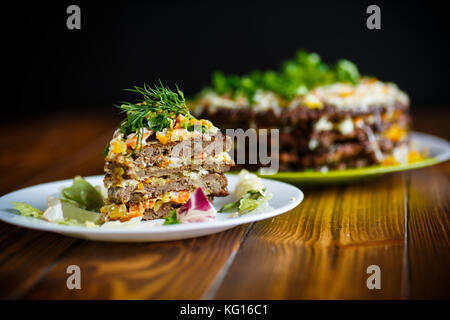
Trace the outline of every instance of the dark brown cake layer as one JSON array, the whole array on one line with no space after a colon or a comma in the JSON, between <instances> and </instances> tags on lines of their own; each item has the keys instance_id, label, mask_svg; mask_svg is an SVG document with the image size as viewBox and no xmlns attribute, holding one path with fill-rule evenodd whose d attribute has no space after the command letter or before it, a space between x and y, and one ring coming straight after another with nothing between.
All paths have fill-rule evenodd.
<instances>
[{"instance_id":1,"label":"dark brown cake layer","mask_svg":"<svg viewBox=\"0 0 450 320\"><path fill-rule=\"evenodd\" d=\"M169 216L170 212L177 209L182 205L177 203L171 202L167 202L160 206L157 210L151 209L145 209L143 219L146 220L150 220L162 218ZM214 197L210 196L207 196L209 201L212 202Z\"/></svg>"},{"instance_id":2,"label":"dark brown cake layer","mask_svg":"<svg viewBox=\"0 0 450 320\"><path fill-rule=\"evenodd\" d=\"M242 128L251 127L251 122L256 123L258 127L273 126L295 125L301 122L314 121L326 116L331 121L338 121L343 120L349 117L364 116L374 114L382 114L392 111L390 110L407 111L410 106L397 101L391 106L376 105L372 106L366 110L359 109L349 110L343 110L331 105L326 105L321 108L313 109L305 106L299 105L295 107L279 107L280 112L276 112L271 109L264 112L256 111L251 108L226 108L216 107L212 109L205 105L198 108L199 112L195 115L197 116L208 119L214 123L223 130L227 128Z\"/></svg>"},{"instance_id":3,"label":"dark brown cake layer","mask_svg":"<svg viewBox=\"0 0 450 320\"><path fill-rule=\"evenodd\" d=\"M223 174L212 173L210 174L203 175L197 178L182 177L167 179L162 179L161 183L147 183L145 182L140 185L120 187L117 186L108 188L108 200L112 203L137 203L147 199L153 199L168 192L186 191L193 192L200 187L206 195L217 196L225 196L228 194L227 189L228 182L226 178Z\"/></svg>"},{"instance_id":4,"label":"dark brown cake layer","mask_svg":"<svg viewBox=\"0 0 450 320\"><path fill-rule=\"evenodd\" d=\"M203 156L214 156L230 149L231 145L231 139L225 135L220 133L216 136L212 136L211 140L199 139L189 139L179 142L175 142L163 144L158 142L146 145L142 150L135 153L132 157L136 166L141 166L144 164L147 166L160 166L166 162L168 158L172 157L181 158L197 158Z\"/></svg>"},{"instance_id":5,"label":"dark brown cake layer","mask_svg":"<svg viewBox=\"0 0 450 320\"><path fill-rule=\"evenodd\" d=\"M238 124L243 125L242 129L246 130L251 126L255 128L275 128L280 129L279 150L280 170L293 170L326 166L332 168L345 168L380 163L380 157L376 156L376 152L380 152L384 155L390 155L396 147L404 143L404 138L400 139L392 138L388 133L396 128L408 134L411 120L408 111L408 106L397 103L388 113L386 107L371 107L371 112L339 111L335 108L329 106L321 109L312 109L301 107L294 111L288 109L285 115L276 115L271 110L263 116L260 112L257 117L248 108L245 112L232 109L216 109L212 117L219 115L224 126L231 127L227 122L235 116L243 117L248 115L247 124L241 117ZM335 128L327 129L316 129L315 127L320 119L325 119ZM351 120L353 128L347 132L338 129L341 122ZM237 168L246 168L254 170L261 166L248 163L243 164L239 163ZM220 124L221 120L215 119L216 123ZM248 159L248 148L246 159Z\"/></svg>"},{"instance_id":6,"label":"dark brown cake layer","mask_svg":"<svg viewBox=\"0 0 450 320\"><path fill-rule=\"evenodd\" d=\"M104 169L107 175L111 177L116 175L121 172L123 172L120 178L127 179L134 179L140 181L153 177L163 177L183 171L202 171L200 170L208 171L214 173L221 173L229 171L230 167L235 163L233 162L227 162L227 164L208 163L184 165L182 168L174 168L146 167L142 168L138 167L129 167L119 164L112 162L106 162Z\"/></svg>"}]
</instances>

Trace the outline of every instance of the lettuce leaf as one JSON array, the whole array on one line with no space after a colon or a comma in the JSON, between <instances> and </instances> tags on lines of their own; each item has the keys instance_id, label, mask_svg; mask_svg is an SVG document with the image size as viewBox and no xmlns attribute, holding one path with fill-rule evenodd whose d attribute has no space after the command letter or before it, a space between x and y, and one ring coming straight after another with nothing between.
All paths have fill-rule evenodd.
<instances>
[{"instance_id":1,"label":"lettuce leaf","mask_svg":"<svg viewBox=\"0 0 450 320\"><path fill-rule=\"evenodd\" d=\"M63 189L59 199L49 197L47 210L44 212L23 202L12 202L14 209L18 211L21 215L44 219L51 222L69 225L81 225L92 224L99 225L103 223L102 216L99 212L100 208L104 205L103 197L100 192L84 179L79 176L74 178L72 186ZM50 198L54 199L51 202Z\"/></svg>"},{"instance_id":2,"label":"lettuce leaf","mask_svg":"<svg viewBox=\"0 0 450 320\"><path fill-rule=\"evenodd\" d=\"M241 199L239 206L239 211L242 212L247 212L252 211L254 210L267 201L271 198L271 195L266 195L255 199L247 198Z\"/></svg>"},{"instance_id":3,"label":"lettuce leaf","mask_svg":"<svg viewBox=\"0 0 450 320\"><path fill-rule=\"evenodd\" d=\"M88 222L95 223L93 224L99 225L103 223L102 214L82 209L74 205L69 202L61 202L64 219L67 221L75 221L83 225Z\"/></svg>"},{"instance_id":4,"label":"lettuce leaf","mask_svg":"<svg viewBox=\"0 0 450 320\"><path fill-rule=\"evenodd\" d=\"M61 193L60 200L67 201L77 205L83 209L99 212L104 203L102 195L88 182L80 176L76 176L74 179L71 187L64 188Z\"/></svg>"},{"instance_id":5,"label":"lettuce leaf","mask_svg":"<svg viewBox=\"0 0 450 320\"><path fill-rule=\"evenodd\" d=\"M240 204L240 200L236 202L231 202L224 205L219 209L219 212L223 212L230 211L233 209L238 209Z\"/></svg>"},{"instance_id":6,"label":"lettuce leaf","mask_svg":"<svg viewBox=\"0 0 450 320\"><path fill-rule=\"evenodd\" d=\"M30 216L36 218L41 218L43 214L44 213L40 210L36 208L35 208L28 204L23 202L12 202L10 203L14 205L14 209L18 211L19 211L20 214L24 216Z\"/></svg>"},{"instance_id":7,"label":"lettuce leaf","mask_svg":"<svg viewBox=\"0 0 450 320\"><path fill-rule=\"evenodd\" d=\"M266 202L271 199L271 194L264 194L265 189L261 191L257 190L250 190L245 193L238 201L229 203L224 205L219 211L220 212L230 211L234 209L238 209L240 213L246 213L254 210Z\"/></svg>"}]
</instances>

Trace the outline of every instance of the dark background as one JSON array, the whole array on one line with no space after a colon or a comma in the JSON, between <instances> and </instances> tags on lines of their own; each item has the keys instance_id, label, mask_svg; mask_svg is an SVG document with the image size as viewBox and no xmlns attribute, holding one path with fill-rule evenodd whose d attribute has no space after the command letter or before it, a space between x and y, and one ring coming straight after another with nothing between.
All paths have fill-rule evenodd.
<instances>
[{"instance_id":1,"label":"dark background","mask_svg":"<svg viewBox=\"0 0 450 320\"><path fill-rule=\"evenodd\" d=\"M347 58L358 65L362 74L374 75L382 80L395 82L411 96L413 108L430 108L447 106L449 102L449 36L448 13L440 2L382 1L274 1L270 2L252 1L121 2L123 3L73 1L51 4L17 2L2 12L3 50L8 58L3 60L7 85L3 87L3 111L15 117L76 108L83 112L95 108L111 108L113 104L134 98L121 89L145 83L154 84L159 78L169 85L178 84L188 95L193 94L209 83L212 70L220 69L227 73L246 73L253 69L277 68L282 60L289 58L300 48L318 52L326 62L334 63L338 58ZM367 30L366 25L366 7L372 3L381 6L381 30ZM67 30L66 25L66 7L71 4L78 4L81 9L81 30Z\"/></svg>"}]
</instances>

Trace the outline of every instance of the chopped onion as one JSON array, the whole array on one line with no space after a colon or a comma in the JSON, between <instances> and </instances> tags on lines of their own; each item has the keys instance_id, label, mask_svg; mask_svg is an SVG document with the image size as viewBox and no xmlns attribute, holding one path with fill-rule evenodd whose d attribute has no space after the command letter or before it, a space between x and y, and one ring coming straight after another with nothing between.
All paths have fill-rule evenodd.
<instances>
[{"instance_id":1,"label":"chopped onion","mask_svg":"<svg viewBox=\"0 0 450 320\"><path fill-rule=\"evenodd\" d=\"M250 190L259 191L262 193L264 193L265 186L264 185L263 180L254 174L249 172L243 168L238 175L238 182L235 189L234 194L234 198L236 201L240 199Z\"/></svg>"},{"instance_id":2,"label":"chopped onion","mask_svg":"<svg viewBox=\"0 0 450 320\"><path fill-rule=\"evenodd\" d=\"M45 211L43 215L43 218L47 220L47 221L54 222L64 221L64 217L62 207L61 201L55 197L49 196L47 201L47 205L48 207Z\"/></svg>"},{"instance_id":3,"label":"chopped onion","mask_svg":"<svg viewBox=\"0 0 450 320\"><path fill-rule=\"evenodd\" d=\"M177 217L180 223L210 222L214 221L216 216L216 211L209 201L204 193L201 188L197 188L197 189L186 204L183 205L177 212Z\"/></svg>"}]
</instances>

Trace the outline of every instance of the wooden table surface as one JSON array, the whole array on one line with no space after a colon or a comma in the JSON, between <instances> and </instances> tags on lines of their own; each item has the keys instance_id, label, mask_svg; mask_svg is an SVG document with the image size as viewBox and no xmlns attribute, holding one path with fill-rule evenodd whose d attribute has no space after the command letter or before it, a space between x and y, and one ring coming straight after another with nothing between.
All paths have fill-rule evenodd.
<instances>
[{"instance_id":1,"label":"wooden table surface","mask_svg":"<svg viewBox=\"0 0 450 320\"><path fill-rule=\"evenodd\" d=\"M112 243L87 241L44 232L30 230L0 223L0 297L10 299L263 299L383 299L450 298L450 195L450 162L432 167L384 176L380 179L343 186L303 189L306 198L296 209L274 218L241 226L213 235L187 240L156 243ZM102 150L119 121L113 110L102 114L83 111L70 114L62 112L32 119L3 123L0 130L0 167L1 173L0 194L38 183L69 178L79 174L84 176L102 174L103 166ZM448 107L433 111L415 112L414 116L416 129L450 139ZM66 288L67 267L73 264L81 267L81 290L70 290ZM368 265L378 265L381 270L381 290L369 290L366 286Z\"/></svg>"}]
</instances>

